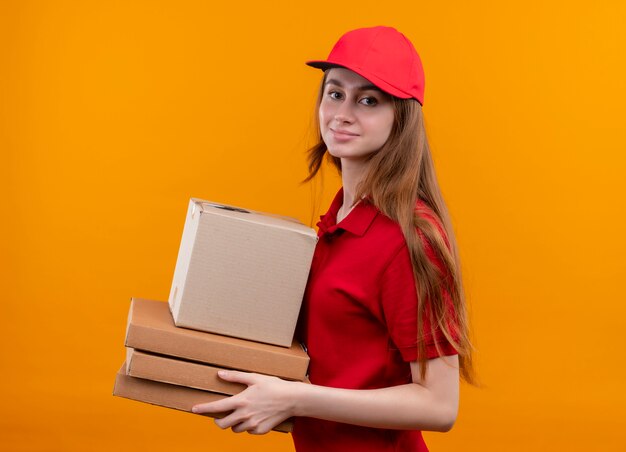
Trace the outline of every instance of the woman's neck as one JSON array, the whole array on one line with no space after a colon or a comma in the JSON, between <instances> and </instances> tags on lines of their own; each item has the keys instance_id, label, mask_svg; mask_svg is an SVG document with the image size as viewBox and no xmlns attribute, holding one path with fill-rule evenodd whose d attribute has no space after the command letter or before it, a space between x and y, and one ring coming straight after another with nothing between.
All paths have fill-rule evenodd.
<instances>
[{"instance_id":1,"label":"woman's neck","mask_svg":"<svg viewBox=\"0 0 626 452\"><path fill-rule=\"evenodd\" d=\"M337 222L341 221L349 212L352 208L355 202L355 198L357 187L363 176L367 167L367 162L356 162L352 160L342 159L342 174L343 196L343 203L338 214Z\"/></svg>"}]
</instances>

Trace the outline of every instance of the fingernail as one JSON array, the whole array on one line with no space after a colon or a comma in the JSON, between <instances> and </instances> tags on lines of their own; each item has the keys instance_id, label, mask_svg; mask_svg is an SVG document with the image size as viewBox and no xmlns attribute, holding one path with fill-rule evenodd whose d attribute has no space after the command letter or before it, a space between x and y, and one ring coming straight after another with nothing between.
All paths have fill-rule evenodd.
<instances>
[{"instance_id":1,"label":"fingernail","mask_svg":"<svg viewBox=\"0 0 626 452\"><path fill-rule=\"evenodd\" d=\"M195 407L197 406L193 406L191 411L194 413L197 413L198 411L199 410Z\"/></svg>"},{"instance_id":2,"label":"fingernail","mask_svg":"<svg viewBox=\"0 0 626 452\"><path fill-rule=\"evenodd\" d=\"M223 370L219 370L218 373L219 376L222 377L226 376L227 374L227 372Z\"/></svg>"}]
</instances>

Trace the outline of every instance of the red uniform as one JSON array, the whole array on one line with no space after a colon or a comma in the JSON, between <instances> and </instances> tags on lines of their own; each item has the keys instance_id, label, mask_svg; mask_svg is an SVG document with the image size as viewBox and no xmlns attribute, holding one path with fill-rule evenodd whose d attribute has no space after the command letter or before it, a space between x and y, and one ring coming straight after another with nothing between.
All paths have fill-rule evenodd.
<instances>
[{"instance_id":1,"label":"red uniform","mask_svg":"<svg viewBox=\"0 0 626 452\"><path fill-rule=\"evenodd\" d=\"M336 225L336 216L344 195L341 189L318 225L319 241L316 248L304 300L299 331L300 338L307 347L310 358L309 378L313 384L348 389L374 389L411 383L410 361L417 361L417 297L408 250L399 225L379 212L374 206L364 201L359 203L344 220ZM375 429L309 418L297 418L295 424L293 437L297 452L370 451L382 452L387 451L428 451L420 431ZM426 345L428 358L437 358L436 341L445 356L457 353L440 333L434 337L430 333L430 325L426 317L423 330L427 334ZM436 263L432 249L424 241L428 257Z\"/></svg>"}]
</instances>

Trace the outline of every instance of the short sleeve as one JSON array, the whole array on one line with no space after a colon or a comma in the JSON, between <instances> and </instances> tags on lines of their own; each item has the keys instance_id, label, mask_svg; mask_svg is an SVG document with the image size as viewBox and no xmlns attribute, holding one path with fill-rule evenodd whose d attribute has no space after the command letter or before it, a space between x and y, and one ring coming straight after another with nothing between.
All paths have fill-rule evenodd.
<instances>
[{"instance_id":1,"label":"short sleeve","mask_svg":"<svg viewBox=\"0 0 626 452\"><path fill-rule=\"evenodd\" d=\"M390 346L398 349L405 361L409 362L418 360L417 327L417 295L408 248L405 244L394 256L381 276L381 304L390 337ZM437 344L442 355L453 355L457 353L454 347L447 340L440 330L436 330L434 336L431 331L430 307L427 303L424 316L422 320L424 337L426 348L426 358L431 359L441 355L437 350ZM443 295L450 308L452 304L449 296ZM432 253L428 253L429 258L433 259Z\"/></svg>"}]
</instances>

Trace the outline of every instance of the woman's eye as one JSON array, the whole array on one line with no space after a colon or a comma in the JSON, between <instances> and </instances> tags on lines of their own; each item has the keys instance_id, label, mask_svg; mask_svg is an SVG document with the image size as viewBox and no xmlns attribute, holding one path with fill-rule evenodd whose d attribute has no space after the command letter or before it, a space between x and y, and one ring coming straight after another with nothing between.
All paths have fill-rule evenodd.
<instances>
[{"instance_id":1,"label":"woman's eye","mask_svg":"<svg viewBox=\"0 0 626 452\"><path fill-rule=\"evenodd\" d=\"M369 106L373 106L377 104L378 102L376 98L372 97L365 97L360 100L360 102L364 105Z\"/></svg>"},{"instance_id":2,"label":"woman's eye","mask_svg":"<svg viewBox=\"0 0 626 452\"><path fill-rule=\"evenodd\" d=\"M328 95L333 99L338 100L342 98L342 97L341 93L334 91L330 91Z\"/></svg>"}]
</instances>

